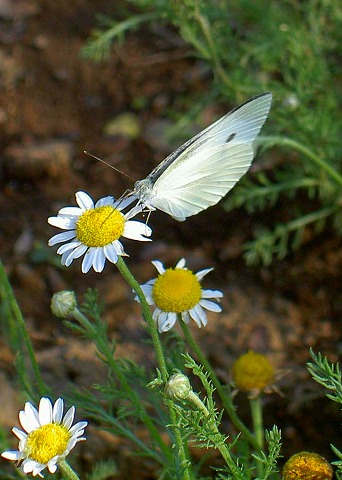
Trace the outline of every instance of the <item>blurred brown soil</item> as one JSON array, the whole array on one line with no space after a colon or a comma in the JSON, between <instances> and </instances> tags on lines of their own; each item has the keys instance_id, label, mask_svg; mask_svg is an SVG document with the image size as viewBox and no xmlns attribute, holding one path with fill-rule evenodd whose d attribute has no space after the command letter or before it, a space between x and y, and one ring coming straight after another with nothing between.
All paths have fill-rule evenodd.
<instances>
[{"instance_id":1,"label":"blurred brown soil","mask_svg":"<svg viewBox=\"0 0 342 480\"><path fill-rule=\"evenodd\" d=\"M80 49L96 24L95 15L102 12L114 17L119 10L118 2L30 0L0 0L0 140L1 149L0 253L24 316L46 381L61 395L70 381L80 388L98 382L106 376L92 348L84 348L83 342L50 313L50 296L60 289L74 289L81 298L88 287L97 288L106 303L105 315L111 334L118 342L118 353L154 366L153 354L143 342L139 306L133 302L130 289L110 263L103 273L82 275L78 260L69 269L62 269L53 261L54 251L46 248L47 240L57 232L45 220L63 206L73 205L75 191L85 190L96 199L111 194L117 197L133 185L126 178L83 154L84 150L92 152L136 179L144 177L170 150L159 136L164 124L166 110L187 108L185 100L207 92L211 81L201 63L190 58L188 48L172 30L159 26L153 33L144 28L128 37L122 45L116 45L108 62L97 64L80 59ZM288 371L277 384L282 393L268 396L265 418L267 428L276 423L283 431L283 453L285 457L300 450L312 450L331 458L329 443L339 445L340 425L339 409L325 398L322 388L312 381L306 370L309 346L337 362L341 347L341 280L342 248L338 239L328 230L315 239L308 236L305 245L286 260L269 267L249 268L242 262L241 245L250 238L255 224L263 219L249 217L243 210L227 215L219 205L179 224L159 211L152 215L153 242L149 244L127 241L125 246L130 255L127 263L141 283L156 275L150 261L159 258L170 266L183 256L194 271L212 265L216 270L206 278L205 287L224 291L223 314L210 316L208 327L201 330L191 326L222 380L229 380L229 369L237 355L252 349L267 355L279 371ZM77 448L87 463L114 456L122 472L115 478L153 478L153 467L130 455L130 444L90 427L87 442ZM17 395L12 353L2 336L0 354L2 368L0 374L1 423L6 430L18 424L17 415L23 403ZM140 133L135 138L105 134L106 126L120 114L133 112ZM215 119L218 113L210 110L203 113L207 123ZM247 408L240 394L236 399L242 412Z\"/></svg>"}]
</instances>

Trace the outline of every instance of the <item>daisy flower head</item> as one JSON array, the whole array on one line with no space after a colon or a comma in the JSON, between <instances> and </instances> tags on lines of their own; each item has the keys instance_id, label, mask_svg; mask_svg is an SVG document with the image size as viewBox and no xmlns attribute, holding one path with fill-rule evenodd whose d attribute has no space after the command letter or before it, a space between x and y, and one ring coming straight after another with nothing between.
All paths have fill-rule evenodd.
<instances>
[{"instance_id":1,"label":"daisy flower head","mask_svg":"<svg viewBox=\"0 0 342 480\"><path fill-rule=\"evenodd\" d=\"M149 305L154 305L155 309L153 313L153 318L157 324L159 333L165 332L172 328L176 321L178 315L187 324L192 318L199 327L207 325L207 317L204 309L215 312L221 312L221 307L209 299L217 300L223 296L223 292L216 290L203 290L199 282L213 269L209 268L195 273L185 267L185 259L181 258L174 268L165 269L163 265L160 261L153 261L152 263L158 271L158 277L149 281L141 287Z\"/></svg>"},{"instance_id":2,"label":"daisy flower head","mask_svg":"<svg viewBox=\"0 0 342 480\"><path fill-rule=\"evenodd\" d=\"M38 475L44 477L41 473L46 467L50 473L55 473L57 469L58 463L64 459L79 441L86 440L83 436L84 430L87 425L87 421L81 421L72 426L75 413L75 407L73 406L67 411L63 419L64 401L59 397L54 404L47 398L43 397L40 401L38 410L29 402L25 403L24 410L20 411L19 418L23 430L14 427L12 431L19 438L19 446L17 451L6 451L1 454L3 458L14 461L21 467L22 471L26 474L30 473L34 476Z\"/></svg>"},{"instance_id":3,"label":"daisy flower head","mask_svg":"<svg viewBox=\"0 0 342 480\"><path fill-rule=\"evenodd\" d=\"M82 263L82 272L87 273L91 267L97 272L102 272L106 259L115 264L120 256L127 256L119 239L121 237L142 241L150 241L151 229L145 223L129 220L142 210L142 206L136 206L126 213L121 212L135 199L131 198L115 201L112 196L103 197L95 203L87 193L80 191L75 194L78 207L65 207L61 209L56 217L49 217L48 223L65 231L54 236L48 241L49 246L64 243L56 252L62 256L61 261L62 265L69 266L73 260L84 255Z\"/></svg>"}]
</instances>

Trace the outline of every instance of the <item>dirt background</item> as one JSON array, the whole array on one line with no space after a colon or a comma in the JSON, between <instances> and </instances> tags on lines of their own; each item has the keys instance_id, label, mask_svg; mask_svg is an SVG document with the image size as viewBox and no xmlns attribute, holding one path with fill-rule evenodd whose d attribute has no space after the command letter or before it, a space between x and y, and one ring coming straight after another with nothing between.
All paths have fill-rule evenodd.
<instances>
[{"instance_id":1,"label":"dirt background","mask_svg":"<svg viewBox=\"0 0 342 480\"><path fill-rule=\"evenodd\" d=\"M81 298L87 287L96 287L107 304L105 314L112 336L118 340L118 352L153 365L153 356L143 345L139 306L133 303L131 292L114 267L108 264L102 274L80 274L80 262L75 261L69 269L61 269L52 249L46 247L47 240L58 231L47 224L46 219L63 206L73 205L75 191L85 190L95 199L111 194L118 198L133 182L83 154L86 149L136 179L143 178L172 148L165 140L165 110L186 108L186 98L208 92L211 80L202 63L191 58L189 49L171 28L159 27L152 32L145 28L128 36L124 44L115 46L107 64L96 64L81 59L79 53L96 22L95 15L102 12L114 17L118 7L116 2L31 0L0 0L0 144L1 148L0 253L24 316L46 380L60 396L70 380L79 387L90 385L104 375L92 349L87 347L50 313L51 294L62 289L74 289ZM312 450L331 459L330 442L340 447L340 418L338 406L327 401L321 388L311 380L306 370L309 346L337 362L341 349L341 277L342 251L340 239L328 230L315 239L308 233L304 246L285 261L273 263L272 267L247 268L241 258L241 245L250 238L254 226L264 218L252 218L242 211L226 214L220 206L216 206L181 224L158 212L152 215L150 223L154 231L152 244L125 241L129 266L141 283L156 275L150 260L158 258L171 266L184 255L193 271L213 265L215 270L205 281L205 288L221 289L224 293L222 315L211 315L208 328L195 333L222 380L229 379L229 369L236 356L250 349L266 354L279 371L288 371L277 384L283 395L273 394L266 397L265 424L270 428L275 422L283 431L283 457L301 450ZM86 470L94 461L112 457L118 462L120 473L114 478L153 478L153 467L130 455L130 445L89 426L88 441L76 448ZM22 406L13 369L13 354L2 337L1 344L0 399L1 405L0 420L5 429L18 425L17 415ZM108 134L108 127L123 113L131 113L137 133L132 135ZM208 108L202 115L204 124L208 124L233 105ZM241 395L236 399L242 413L247 408ZM278 211L268 211L269 218L274 218ZM280 213L286 209L286 204L277 206Z\"/></svg>"}]
</instances>

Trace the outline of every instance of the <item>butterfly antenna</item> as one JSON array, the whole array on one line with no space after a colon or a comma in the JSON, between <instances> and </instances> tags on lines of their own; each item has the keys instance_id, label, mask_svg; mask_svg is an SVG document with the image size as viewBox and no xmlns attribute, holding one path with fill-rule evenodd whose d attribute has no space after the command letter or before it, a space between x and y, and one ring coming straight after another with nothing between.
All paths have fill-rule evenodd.
<instances>
[{"instance_id":1,"label":"butterfly antenna","mask_svg":"<svg viewBox=\"0 0 342 480\"><path fill-rule=\"evenodd\" d=\"M84 151L84 154L97 160L104 164L110 168L123 175L130 179L131 181L135 182L136 180L124 172L120 170L112 165L108 163L102 159L86 151Z\"/></svg>"}]
</instances>

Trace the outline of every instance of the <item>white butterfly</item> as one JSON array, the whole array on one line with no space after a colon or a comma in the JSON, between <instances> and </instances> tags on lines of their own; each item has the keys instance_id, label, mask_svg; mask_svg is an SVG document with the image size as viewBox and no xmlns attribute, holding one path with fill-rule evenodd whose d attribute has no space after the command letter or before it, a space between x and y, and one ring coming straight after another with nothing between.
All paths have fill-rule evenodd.
<instances>
[{"instance_id":1,"label":"white butterfly","mask_svg":"<svg viewBox=\"0 0 342 480\"><path fill-rule=\"evenodd\" d=\"M141 206L150 210L158 209L167 213L177 220L182 221L217 203L222 197L226 195L247 171L251 164L254 155L252 144L262 127L270 110L272 98L271 93L265 93L254 97L222 117L182 145L165 159L144 179L136 182L131 194L137 197Z\"/></svg>"}]
</instances>

